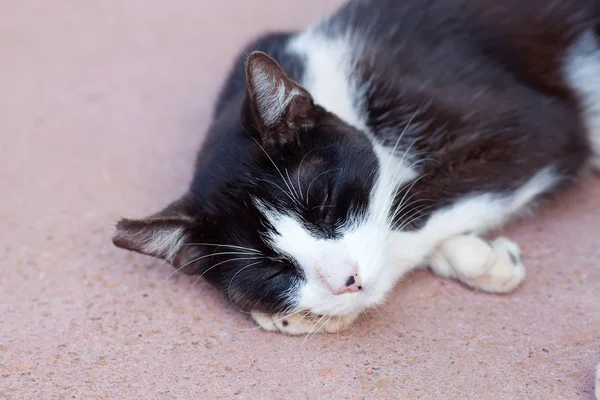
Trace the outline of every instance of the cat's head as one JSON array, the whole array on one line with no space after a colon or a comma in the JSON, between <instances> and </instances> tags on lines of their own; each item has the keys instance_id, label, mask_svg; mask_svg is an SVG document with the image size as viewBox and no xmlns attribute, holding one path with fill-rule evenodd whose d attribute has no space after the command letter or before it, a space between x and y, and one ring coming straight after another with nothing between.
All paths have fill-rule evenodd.
<instances>
[{"instance_id":1,"label":"cat's head","mask_svg":"<svg viewBox=\"0 0 600 400\"><path fill-rule=\"evenodd\" d=\"M195 181L187 194L161 212L145 219L120 221L113 241L117 246L167 260L184 272L201 274L223 291L236 307L249 311L278 312L289 310L341 316L359 311L381 301L394 282L385 271L387 230L390 192L381 180L381 167L370 140L365 135L316 104L308 91L288 77L276 62L265 54L254 52L246 60L246 94L240 111L238 103L235 118L225 112L213 125L210 154L202 153Z\"/></svg>"}]
</instances>

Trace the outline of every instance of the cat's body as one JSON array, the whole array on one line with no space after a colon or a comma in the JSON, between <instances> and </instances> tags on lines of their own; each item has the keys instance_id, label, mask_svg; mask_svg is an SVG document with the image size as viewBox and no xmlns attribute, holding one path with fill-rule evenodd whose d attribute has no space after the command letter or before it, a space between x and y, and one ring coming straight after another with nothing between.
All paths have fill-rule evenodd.
<instances>
[{"instance_id":1,"label":"cat's body","mask_svg":"<svg viewBox=\"0 0 600 400\"><path fill-rule=\"evenodd\" d=\"M600 166L600 6L597 0L403 0L355 0L321 23L299 33L266 35L250 46L238 60L220 96L209 135L199 155L190 192L162 212L143 220L121 220L114 241L119 246L166 259L186 272L202 274L225 293L235 306L250 313L263 328L292 334L343 329L362 311L382 301L398 280L411 269L430 265L437 274L458 279L474 288L495 292L511 292L525 277L518 246L504 238L489 243L479 237L523 212L541 195L571 181L585 165Z\"/></svg>"}]
</instances>

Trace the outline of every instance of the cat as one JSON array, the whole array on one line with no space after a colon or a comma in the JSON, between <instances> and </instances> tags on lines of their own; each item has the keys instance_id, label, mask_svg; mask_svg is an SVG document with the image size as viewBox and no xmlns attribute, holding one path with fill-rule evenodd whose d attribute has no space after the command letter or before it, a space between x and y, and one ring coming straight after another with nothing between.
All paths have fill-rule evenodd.
<instances>
[{"instance_id":1,"label":"cat","mask_svg":"<svg viewBox=\"0 0 600 400\"><path fill-rule=\"evenodd\" d=\"M185 273L202 275L243 312L248 312L262 328L291 335L344 330L364 311L382 302L397 282L412 269L427 267L440 276L455 279L474 289L495 293L512 292L526 277L518 245L505 237L489 241L482 236L528 211L543 195L573 183L582 170L600 167L600 6L596 0L352 0L324 20L299 32L266 34L250 44L238 58L218 98L208 135L197 157L195 173L187 193L161 211L144 219L119 221L113 241L116 246L166 260Z\"/></svg>"}]
</instances>

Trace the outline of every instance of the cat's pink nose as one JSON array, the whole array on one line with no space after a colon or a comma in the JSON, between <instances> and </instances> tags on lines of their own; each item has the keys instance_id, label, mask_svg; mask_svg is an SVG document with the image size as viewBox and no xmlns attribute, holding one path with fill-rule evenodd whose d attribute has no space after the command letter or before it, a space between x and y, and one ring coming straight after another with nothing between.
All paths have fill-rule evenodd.
<instances>
[{"instance_id":1,"label":"cat's pink nose","mask_svg":"<svg viewBox=\"0 0 600 400\"><path fill-rule=\"evenodd\" d=\"M340 286L333 291L334 295L338 295L346 293L352 293L360 291L362 288L362 282L357 272L347 277L343 285Z\"/></svg>"},{"instance_id":2,"label":"cat's pink nose","mask_svg":"<svg viewBox=\"0 0 600 400\"><path fill-rule=\"evenodd\" d=\"M348 293L353 293L362 290L362 280L359 274L357 263L347 262L349 263L342 263L337 265L324 271L317 270L320 280L329 290L332 294L337 295Z\"/></svg>"}]
</instances>

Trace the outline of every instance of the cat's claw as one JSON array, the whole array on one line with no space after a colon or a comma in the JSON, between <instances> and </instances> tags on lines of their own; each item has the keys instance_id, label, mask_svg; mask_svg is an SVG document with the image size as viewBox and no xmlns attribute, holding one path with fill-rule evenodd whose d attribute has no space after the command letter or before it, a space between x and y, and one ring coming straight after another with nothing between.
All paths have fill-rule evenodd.
<instances>
[{"instance_id":1,"label":"cat's claw","mask_svg":"<svg viewBox=\"0 0 600 400\"><path fill-rule=\"evenodd\" d=\"M521 252L519 246L509 239L501 237L490 243L476 236L466 235L459 235L446 240L438 248L431 258L431 266L434 271L443 276L455 278L473 288L487 292L500 293L507 293L513 291L525 278L525 268L521 260Z\"/></svg>"},{"instance_id":2,"label":"cat's claw","mask_svg":"<svg viewBox=\"0 0 600 400\"><path fill-rule=\"evenodd\" d=\"M330 317L314 315L304 312L300 312L288 315L282 314L269 314L258 312L252 312L251 315L255 322L264 329L270 331L275 331L289 335L298 335L322 333L337 333L349 328L358 315L336 317L338 316Z\"/></svg>"}]
</instances>

